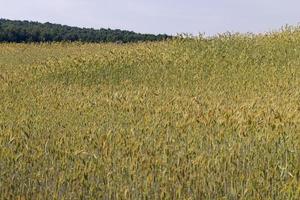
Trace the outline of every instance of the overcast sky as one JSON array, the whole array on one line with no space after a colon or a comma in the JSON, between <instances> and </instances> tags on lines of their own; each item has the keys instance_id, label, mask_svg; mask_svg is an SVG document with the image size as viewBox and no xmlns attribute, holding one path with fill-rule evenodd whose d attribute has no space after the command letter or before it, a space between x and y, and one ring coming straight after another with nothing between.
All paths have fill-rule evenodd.
<instances>
[{"instance_id":1,"label":"overcast sky","mask_svg":"<svg viewBox=\"0 0 300 200\"><path fill-rule=\"evenodd\" d=\"M300 0L0 0L0 18L40 21L41 22L51 22L83 27L123 29L146 33L166 33L170 34L183 33L190 33L194 34L201 33L208 35L229 31L238 32L263 32L278 29L286 24L297 25L300 21Z\"/></svg>"}]
</instances>

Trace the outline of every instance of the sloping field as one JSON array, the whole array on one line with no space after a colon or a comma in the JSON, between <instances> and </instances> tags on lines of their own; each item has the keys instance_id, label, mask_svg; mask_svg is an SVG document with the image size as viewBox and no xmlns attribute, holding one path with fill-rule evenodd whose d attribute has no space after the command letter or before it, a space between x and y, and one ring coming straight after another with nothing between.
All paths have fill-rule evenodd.
<instances>
[{"instance_id":1,"label":"sloping field","mask_svg":"<svg viewBox=\"0 0 300 200\"><path fill-rule=\"evenodd\" d=\"M300 32L294 29L267 35L224 35L209 39L179 39L163 42L120 45L112 44L91 44L69 43L45 44L0 44L0 199L256 199L300 199Z\"/></svg>"}]
</instances>

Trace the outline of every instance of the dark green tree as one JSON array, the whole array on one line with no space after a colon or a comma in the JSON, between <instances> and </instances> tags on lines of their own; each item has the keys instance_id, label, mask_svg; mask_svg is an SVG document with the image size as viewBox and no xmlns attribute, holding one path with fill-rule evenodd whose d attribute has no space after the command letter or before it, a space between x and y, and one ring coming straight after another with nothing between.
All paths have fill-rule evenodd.
<instances>
[{"instance_id":1,"label":"dark green tree","mask_svg":"<svg viewBox=\"0 0 300 200\"><path fill-rule=\"evenodd\" d=\"M172 37L171 36L165 35L142 34L129 31L105 29L101 29L97 30L90 28L81 28L49 23L43 23L24 21L16 21L4 19L0 19L0 42L15 42L19 43L22 42L60 42L65 41L98 42L114 42L123 43L143 41L158 41L165 40Z\"/></svg>"}]
</instances>

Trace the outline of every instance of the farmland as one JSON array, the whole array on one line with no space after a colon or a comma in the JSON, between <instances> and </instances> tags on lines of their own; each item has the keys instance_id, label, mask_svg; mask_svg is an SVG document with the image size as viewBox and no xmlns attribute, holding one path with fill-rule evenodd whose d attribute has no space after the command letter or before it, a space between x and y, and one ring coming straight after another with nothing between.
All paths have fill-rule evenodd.
<instances>
[{"instance_id":1,"label":"farmland","mask_svg":"<svg viewBox=\"0 0 300 200\"><path fill-rule=\"evenodd\" d=\"M277 199L300 199L300 30L288 28L282 31L263 35L224 34L213 38L179 38L166 41L129 44L86 44L80 43L0 44L0 199L7 199Z\"/></svg>"}]
</instances>

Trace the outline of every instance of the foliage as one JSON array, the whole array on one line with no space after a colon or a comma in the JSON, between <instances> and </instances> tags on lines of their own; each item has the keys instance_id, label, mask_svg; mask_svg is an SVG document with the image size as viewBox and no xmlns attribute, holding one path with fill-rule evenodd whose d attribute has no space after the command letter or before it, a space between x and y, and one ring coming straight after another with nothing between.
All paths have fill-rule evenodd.
<instances>
[{"instance_id":1,"label":"foliage","mask_svg":"<svg viewBox=\"0 0 300 200\"><path fill-rule=\"evenodd\" d=\"M147 41L160 41L170 38L172 37L164 34L157 35L149 34L142 34L128 31L105 29L96 30L91 28L79 28L56 24L47 23L41 24L43 23L24 21L16 21L4 19L0 19L0 42L28 42L26 43L35 42L59 42L66 41L97 42L121 42L126 43L130 42Z\"/></svg>"},{"instance_id":2,"label":"foliage","mask_svg":"<svg viewBox=\"0 0 300 200\"><path fill-rule=\"evenodd\" d=\"M0 197L7 199L274 199L300 199L300 193L300 32L287 30L267 35L221 35L215 38L181 39L159 42L121 45L109 44L56 43L50 44L0 44Z\"/></svg>"}]
</instances>

